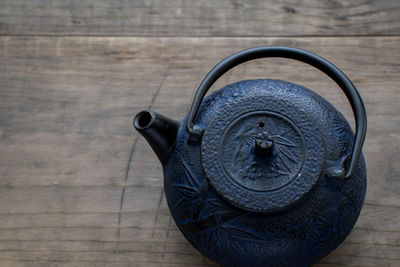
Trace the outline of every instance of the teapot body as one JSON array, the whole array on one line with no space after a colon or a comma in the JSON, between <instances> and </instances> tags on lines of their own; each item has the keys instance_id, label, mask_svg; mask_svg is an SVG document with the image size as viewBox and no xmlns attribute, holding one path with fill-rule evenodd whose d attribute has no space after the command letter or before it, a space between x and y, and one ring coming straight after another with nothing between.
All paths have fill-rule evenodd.
<instances>
[{"instance_id":1,"label":"teapot body","mask_svg":"<svg viewBox=\"0 0 400 267\"><path fill-rule=\"evenodd\" d=\"M350 232L359 216L366 192L366 169L363 156L361 152L366 133L366 111L359 93L347 76L331 63L316 55L301 49L271 46L252 48L238 52L218 63L207 75L201 83L195 95L190 111L181 124L151 111L141 111L134 117L134 127L145 137L163 165L166 197L173 218L184 236L204 255L223 266L310 266L339 246ZM250 60L268 57L281 57L302 61L320 70L333 79L346 95L351 105L355 119L355 134L342 114L319 95L299 85L279 80L251 80L238 82L224 87L205 97L208 90L219 77L235 66Z\"/></svg>"},{"instance_id":2,"label":"teapot body","mask_svg":"<svg viewBox=\"0 0 400 267\"><path fill-rule=\"evenodd\" d=\"M185 128L187 116L179 128L174 148L163 165L166 197L173 218L184 236L204 255L223 266L310 266L333 250L346 238L359 216L366 192L366 170L363 155L359 157L356 168L351 177L345 177L339 171L346 168L347 160L353 148L354 135L344 116L322 97L304 87L279 80L267 80L243 81L229 85L214 92L204 99L197 115L197 124L205 128L237 103L238 99L253 104L250 116L264 116L268 120L260 126L268 132L275 132L276 140L286 140L285 137L295 136L300 144L304 142L317 142L308 148L296 147L295 142L283 141L278 144L281 154L275 157L277 162L272 168L283 174L274 177L261 174L257 177L257 168L252 165L252 160L246 147L249 139L246 127L231 138L237 145L232 145L232 149L209 155L213 148L206 150L203 139L209 138L207 145L213 146L214 139L201 135L194 137ZM226 174L234 180L232 184L245 188L247 196L233 188L219 190L219 180L224 180L214 168L208 168L210 160L226 162L224 172L235 172ZM292 174L291 169L296 170L297 163L310 169L304 176L310 173L317 174L310 188L304 190L302 180L307 181L308 177L301 177L302 171ZM257 199L256 203L250 205L253 193L256 198L260 195L260 185L268 194L277 193L273 200L264 203L262 198ZM302 132L302 120L311 124L303 127L314 127L314 133ZM259 210L258 204L274 206L276 202L281 203L268 210ZM244 168L246 173L251 172L253 167L255 180L242 174ZM299 119L293 122L290 115L297 114ZM278 123L282 119L287 121L283 126ZM210 181L210 175L215 177ZM287 181L282 179L287 176ZM230 135L224 132L224 136Z\"/></svg>"}]
</instances>

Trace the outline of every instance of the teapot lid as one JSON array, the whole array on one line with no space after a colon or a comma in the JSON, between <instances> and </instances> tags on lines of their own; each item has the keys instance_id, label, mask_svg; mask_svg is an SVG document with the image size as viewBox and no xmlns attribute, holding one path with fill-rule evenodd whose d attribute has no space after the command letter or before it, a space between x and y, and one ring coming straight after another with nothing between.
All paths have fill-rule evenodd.
<instances>
[{"instance_id":1,"label":"teapot lid","mask_svg":"<svg viewBox=\"0 0 400 267\"><path fill-rule=\"evenodd\" d=\"M201 149L201 156L203 168L208 179L217 192L230 203L242 209L260 212L272 212L279 211L294 204L305 196L314 186L318 181L323 168L324 160L324 142L317 123L313 122L299 104L304 105L304 102L298 101L302 94L300 85L296 91L282 93L249 95L248 91L240 96L233 94L233 100L229 100L216 112L205 130L202 140ZM270 86L279 88L279 81L269 80Z\"/></svg>"}]
</instances>

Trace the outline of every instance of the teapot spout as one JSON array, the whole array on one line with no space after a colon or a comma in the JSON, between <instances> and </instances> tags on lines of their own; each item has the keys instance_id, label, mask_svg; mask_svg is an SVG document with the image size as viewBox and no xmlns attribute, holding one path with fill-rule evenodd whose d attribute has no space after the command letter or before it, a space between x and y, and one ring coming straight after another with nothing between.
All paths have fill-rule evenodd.
<instances>
[{"instance_id":1,"label":"teapot spout","mask_svg":"<svg viewBox=\"0 0 400 267\"><path fill-rule=\"evenodd\" d=\"M179 123L154 112L149 110L143 110L136 115L133 120L133 124L135 128L140 134L144 136L161 162L162 164L166 163L169 157L175 146L175 143L179 127Z\"/></svg>"}]
</instances>

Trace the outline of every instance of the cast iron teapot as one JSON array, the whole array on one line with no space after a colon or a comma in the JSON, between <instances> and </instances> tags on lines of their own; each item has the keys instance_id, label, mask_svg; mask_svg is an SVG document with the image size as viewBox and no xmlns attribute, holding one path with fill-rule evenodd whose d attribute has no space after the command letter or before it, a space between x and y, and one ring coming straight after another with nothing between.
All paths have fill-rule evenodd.
<instances>
[{"instance_id":1,"label":"cast iron teapot","mask_svg":"<svg viewBox=\"0 0 400 267\"><path fill-rule=\"evenodd\" d=\"M163 166L166 198L174 220L185 237L204 255L223 266L310 266L335 249L348 235L359 216L366 192L366 167L361 151L366 132L366 112L358 91L347 77L331 63L316 55L299 49L284 47L258 47L239 52L218 63L203 80L195 96L189 113L181 124L148 110L142 111L134 117L134 127L147 139ZM263 79L242 81L228 85L204 97L207 91L218 78L232 68L246 61L267 57L277 57L294 59L310 64L325 73L336 82L346 95L352 107L356 122L356 132L355 137L345 117L322 97L302 86L280 80Z\"/></svg>"}]
</instances>

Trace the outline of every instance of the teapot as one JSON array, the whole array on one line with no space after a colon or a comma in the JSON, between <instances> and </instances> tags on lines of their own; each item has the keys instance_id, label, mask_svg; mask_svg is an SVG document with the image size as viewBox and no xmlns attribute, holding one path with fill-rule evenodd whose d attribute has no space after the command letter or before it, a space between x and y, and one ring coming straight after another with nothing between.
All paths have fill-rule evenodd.
<instances>
[{"instance_id":1,"label":"teapot","mask_svg":"<svg viewBox=\"0 0 400 267\"><path fill-rule=\"evenodd\" d=\"M163 165L164 187L169 208L176 225L189 242L205 256L222 266L311 266L339 246L350 232L360 214L366 191L366 165L361 151L365 137L367 121L365 108L359 93L348 77L330 62L310 52L290 47L269 46L247 49L228 57L219 63L209 72L200 85L187 116L179 123L149 110L143 110L134 117L133 125L146 139ZM251 60L268 57L288 58L304 62L318 69L333 79L344 92L350 102L355 119L355 136L345 117L326 100L314 92L302 86L280 80L262 79L241 81L226 86L206 96L207 91L218 78L233 67Z\"/></svg>"}]
</instances>

